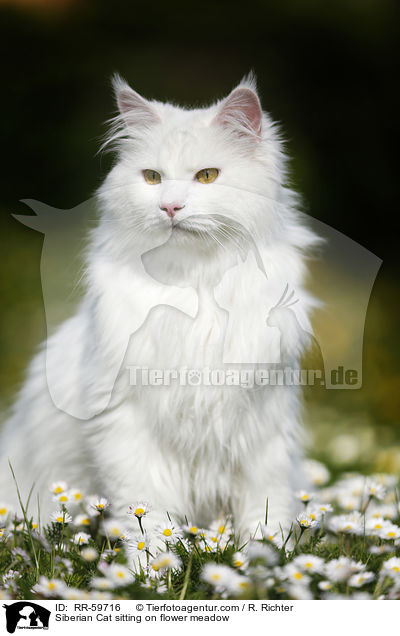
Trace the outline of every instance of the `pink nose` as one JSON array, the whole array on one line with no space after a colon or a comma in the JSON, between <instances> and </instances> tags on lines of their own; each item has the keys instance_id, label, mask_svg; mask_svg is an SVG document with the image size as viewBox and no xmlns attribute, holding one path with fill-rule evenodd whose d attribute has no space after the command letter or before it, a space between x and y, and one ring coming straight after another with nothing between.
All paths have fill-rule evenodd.
<instances>
[{"instance_id":1,"label":"pink nose","mask_svg":"<svg viewBox=\"0 0 400 636\"><path fill-rule=\"evenodd\" d=\"M171 218L172 218L176 215L178 211L182 209L185 206L178 203L172 203L170 204L161 204L160 206L161 210L165 211L167 215Z\"/></svg>"}]
</instances>

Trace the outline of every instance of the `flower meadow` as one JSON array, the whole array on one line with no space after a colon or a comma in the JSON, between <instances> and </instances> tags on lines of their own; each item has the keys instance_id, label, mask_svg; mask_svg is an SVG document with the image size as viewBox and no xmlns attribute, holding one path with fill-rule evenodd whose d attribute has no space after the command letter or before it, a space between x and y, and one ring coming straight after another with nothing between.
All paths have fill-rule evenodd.
<instances>
[{"instance_id":1,"label":"flower meadow","mask_svg":"<svg viewBox=\"0 0 400 636\"><path fill-rule=\"evenodd\" d=\"M310 492L298 491L299 512L287 534L280 532L273 534L268 524L268 509L253 538L241 543L235 538L230 518L217 519L209 528L200 528L190 518L180 524L169 515L149 534L145 527L152 514L151 502L133 500L122 520L113 515L113 503L101 496L92 496L62 481L50 484L48 496L54 501L54 511L46 524L27 513L25 505L16 511L0 498L0 599L129 599L133 598L196 599L242 598L257 599L400 599L400 513L397 476L386 474L366 476L354 473L342 474L333 482L327 467L315 460L307 460L306 467L312 486Z\"/></svg>"}]
</instances>

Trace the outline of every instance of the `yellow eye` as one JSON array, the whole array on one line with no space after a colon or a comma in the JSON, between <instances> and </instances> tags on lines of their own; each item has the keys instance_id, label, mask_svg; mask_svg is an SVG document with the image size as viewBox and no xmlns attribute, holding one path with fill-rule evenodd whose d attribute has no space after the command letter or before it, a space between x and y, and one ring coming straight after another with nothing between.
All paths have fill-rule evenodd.
<instances>
[{"instance_id":1,"label":"yellow eye","mask_svg":"<svg viewBox=\"0 0 400 636\"><path fill-rule=\"evenodd\" d=\"M203 169L198 172L195 176L196 180L204 184L212 183L217 178L219 174L219 170L215 168L209 168L207 169Z\"/></svg>"},{"instance_id":2,"label":"yellow eye","mask_svg":"<svg viewBox=\"0 0 400 636\"><path fill-rule=\"evenodd\" d=\"M161 183L161 175L157 172L155 170L145 169L147 170L143 170L143 174L144 178L148 184L153 185L155 185Z\"/></svg>"}]
</instances>

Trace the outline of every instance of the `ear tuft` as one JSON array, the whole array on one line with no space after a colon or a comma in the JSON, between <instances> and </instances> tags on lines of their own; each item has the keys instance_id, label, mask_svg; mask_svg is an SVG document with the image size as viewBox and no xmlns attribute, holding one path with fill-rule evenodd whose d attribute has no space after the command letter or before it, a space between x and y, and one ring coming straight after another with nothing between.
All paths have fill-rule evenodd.
<instances>
[{"instance_id":1,"label":"ear tuft","mask_svg":"<svg viewBox=\"0 0 400 636\"><path fill-rule=\"evenodd\" d=\"M254 89L247 86L240 85L230 93L228 97L223 101L217 114L214 119L214 122L220 125L231 128L236 131L241 135L252 136L260 138L262 127L262 111L260 101Z\"/></svg>"},{"instance_id":2,"label":"ear tuft","mask_svg":"<svg viewBox=\"0 0 400 636\"><path fill-rule=\"evenodd\" d=\"M112 79L112 83L119 111L125 122L128 126L141 125L148 125L160 123L160 119L152 104L142 97L135 91L116 73Z\"/></svg>"}]
</instances>

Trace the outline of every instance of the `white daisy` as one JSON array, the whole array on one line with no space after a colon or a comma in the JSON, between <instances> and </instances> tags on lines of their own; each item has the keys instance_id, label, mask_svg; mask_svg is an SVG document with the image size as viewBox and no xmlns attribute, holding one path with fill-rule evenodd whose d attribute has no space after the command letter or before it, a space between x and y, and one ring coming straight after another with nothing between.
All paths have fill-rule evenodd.
<instances>
[{"instance_id":1,"label":"white daisy","mask_svg":"<svg viewBox=\"0 0 400 636\"><path fill-rule=\"evenodd\" d=\"M333 511L333 507L328 503L314 503L306 507L306 513L313 519L319 520L325 515Z\"/></svg>"},{"instance_id":2,"label":"white daisy","mask_svg":"<svg viewBox=\"0 0 400 636\"><path fill-rule=\"evenodd\" d=\"M69 500L71 504L81 504L84 500L84 496L83 492L79 489L72 489L68 491Z\"/></svg>"},{"instance_id":3,"label":"white daisy","mask_svg":"<svg viewBox=\"0 0 400 636\"><path fill-rule=\"evenodd\" d=\"M263 561L265 565L271 566L276 565L279 559L278 553L271 545L265 544L259 541L252 540L247 543L245 550L245 555L249 561L254 561L259 559Z\"/></svg>"},{"instance_id":4,"label":"white daisy","mask_svg":"<svg viewBox=\"0 0 400 636\"><path fill-rule=\"evenodd\" d=\"M303 503L308 503L313 499L314 495L313 493L307 491L301 490L295 493L296 498Z\"/></svg>"},{"instance_id":5,"label":"white daisy","mask_svg":"<svg viewBox=\"0 0 400 636\"><path fill-rule=\"evenodd\" d=\"M115 598L112 593L105 591L101 591L95 590L90 593L89 598L93 600L100 601L105 601L110 600Z\"/></svg>"},{"instance_id":6,"label":"white daisy","mask_svg":"<svg viewBox=\"0 0 400 636\"><path fill-rule=\"evenodd\" d=\"M202 580L216 587L220 588L224 588L228 587L234 572L231 568L225 565L218 564L211 562L206 563L202 570L201 575Z\"/></svg>"},{"instance_id":7,"label":"white daisy","mask_svg":"<svg viewBox=\"0 0 400 636\"><path fill-rule=\"evenodd\" d=\"M330 477L330 473L326 466L320 462L312 459L309 459L304 462L304 467L306 475L311 482L316 486L320 486L325 485L329 481Z\"/></svg>"},{"instance_id":8,"label":"white daisy","mask_svg":"<svg viewBox=\"0 0 400 636\"><path fill-rule=\"evenodd\" d=\"M249 562L247 557L246 556L243 552L244 551L238 551L233 554L232 558L232 562L234 567L240 569L246 569L248 565Z\"/></svg>"},{"instance_id":9,"label":"white daisy","mask_svg":"<svg viewBox=\"0 0 400 636\"><path fill-rule=\"evenodd\" d=\"M235 596L238 596L244 594L249 590L251 586L251 582L249 578L238 574L239 573L233 573L227 583L226 588L229 593Z\"/></svg>"},{"instance_id":10,"label":"white daisy","mask_svg":"<svg viewBox=\"0 0 400 636\"><path fill-rule=\"evenodd\" d=\"M153 570L157 572L161 570L170 569L177 569L181 567L182 563L178 556L171 552L165 552L158 554L156 558L152 561L150 566Z\"/></svg>"},{"instance_id":11,"label":"white daisy","mask_svg":"<svg viewBox=\"0 0 400 636\"><path fill-rule=\"evenodd\" d=\"M88 500L91 508L101 514L111 506L111 504L106 498L102 497L93 496Z\"/></svg>"},{"instance_id":12,"label":"white daisy","mask_svg":"<svg viewBox=\"0 0 400 636\"><path fill-rule=\"evenodd\" d=\"M55 512L50 515L50 521L54 523L63 524L67 524L71 522L72 521L72 517L66 511L60 510Z\"/></svg>"},{"instance_id":13,"label":"white daisy","mask_svg":"<svg viewBox=\"0 0 400 636\"><path fill-rule=\"evenodd\" d=\"M362 535L364 531L364 524L362 515L358 512L354 512L347 515L342 515L332 516L329 520L328 527L331 532L337 533L342 532L348 534Z\"/></svg>"},{"instance_id":14,"label":"white daisy","mask_svg":"<svg viewBox=\"0 0 400 636\"><path fill-rule=\"evenodd\" d=\"M86 600L90 599L90 595L86 590L82 590L77 588L72 588L68 587L65 592L63 598L67 600Z\"/></svg>"},{"instance_id":15,"label":"white daisy","mask_svg":"<svg viewBox=\"0 0 400 636\"><path fill-rule=\"evenodd\" d=\"M366 482L365 490L368 497L374 498L379 500L383 500L385 496L386 492L385 487L381 484L369 478Z\"/></svg>"},{"instance_id":16,"label":"white daisy","mask_svg":"<svg viewBox=\"0 0 400 636\"><path fill-rule=\"evenodd\" d=\"M233 531L232 522L230 518L225 518L221 517L213 522L210 526L210 531L216 535L223 536L229 538Z\"/></svg>"},{"instance_id":17,"label":"white daisy","mask_svg":"<svg viewBox=\"0 0 400 636\"><path fill-rule=\"evenodd\" d=\"M56 481L58 482L53 482L50 487L50 492L54 493L52 494L54 495L58 495L66 491L67 491L68 487L67 483L64 481Z\"/></svg>"},{"instance_id":18,"label":"white daisy","mask_svg":"<svg viewBox=\"0 0 400 636\"><path fill-rule=\"evenodd\" d=\"M95 561L98 557L98 551L94 548L89 546L84 548L83 548L80 553L81 557L87 562L91 562Z\"/></svg>"},{"instance_id":19,"label":"white daisy","mask_svg":"<svg viewBox=\"0 0 400 636\"><path fill-rule=\"evenodd\" d=\"M333 559L325 564L324 569L325 576L330 580L335 582L339 582L346 581L352 574L357 573L365 569L365 565L360 562L356 562L352 560L347 557L342 556L337 559Z\"/></svg>"},{"instance_id":20,"label":"white daisy","mask_svg":"<svg viewBox=\"0 0 400 636\"><path fill-rule=\"evenodd\" d=\"M69 504L70 503L70 499L68 491L63 491L63 492L55 494L54 494L52 498L54 502L58 503L63 506L65 506Z\"/></svg>"},{"instance_id":21,"label":"white daisy","mask_svg":"<svg viewBox=\"0 0 400 636\"><path fill-rule=\"evenodd\" d=\"M301 584L302 585L307 585L311 580L309 576L304 572L304 568L299 567L296 563L292 562L282 567L282 572L283 578L297 585Z\"/></svg>"},{"instance_id":22,"label":"white daisy","mask_svg":"<svg viewBox=\"0 0 400 636\"><path fill-rule=\"evenodd\" d=\"M383 562L381 570L381 574L384 576L389 576L394 579L400 579L400 557L393 557Z\"/></svg>"},{"instance_id":23,"label":"white daisy","mask_svg":"<svg viewBox=\"0 0 400 636\"><path fill-rule=\"evenodd\" d=\"M363 571L363 572L356 574L352 575L348 580L348 584L352 587L361 587L366 584L370 582L375 579L375 575L373 572L367 571Z\"/></svg>"},{"instance_id":24,"label":"white daisy","mask_svg":"<svg viewBox=\"0 0 400 636\"><path fill-rule=\"evenodd\" d=\"M95 577L91 580L90 584L92 588L93 587L99 590L110 590L114 588L114 586L111 580L107 578L103 577Z\"/></svg>"},{"instance_id":25,"label":"white daisy","mask_svg":"<svg viewBox=\"0 0 400 636\"><path fill-rule=\"evenodd\" d=\"M134 554L141 553L146 553L146 550L148 550L150 542L149 538L146 533L144 534L137 534L128 544L128 551Z\"/></svg>"},{"instance_id":26,"label":"white daisy","mask_svg":"<svg viewBox=\"0 0 400 636\"><path fill-rule=\"evenodd\" d=\"M376 545L371 545L368 549L371 554L379 555L391 552L393 552L393 547L387 544L383 544L378 546Z\"/></svg>"},{"instance_id":27,"label":"white daisy","mask_svg":"<svg viewBox=\"0 0 400 636\"><path fill-rule=\"evenodd\" d=\"M129 534L124 526L116 519L104 519L102 526L102 531L104 535L114 540L121 540L125 541L129 538Z\"/></svg>"},{"instance_id":28,"label":"white daisy","mask_svg":"<svg viewBox=\"0 0 400 636\"><path fill-rule=\"evenodd\" d=\"M73 542L78 545L81 545L88 544L89 540L91 537L88 533L82 532L80 532L75 534L73 538Z\"/></svg>"},{"instance_id":29,"label":"white daisy","mask_svg":"<svg viewBox=\"0 0 400 636\"><path fill-rule=\"evenodd\" d=\"M133 582L134 578L133 574L126 566L114 563L111 563L105 571L105 575L107 579L113 583L115 587L119 587L127 585Z\"/></svg>"},{"instance_id":30,"label":"white daisy","mask_svg":"<svg viewBox=\"0 0 400 636\"><path fill-rule=\"evenodd\" d=\"M0 525L5 525L5 524L7 520L12 511L12 507L8 504L4 502L0 501Z\"/></svg>"},{"instance_id":31,"label":"white daisy","mask_svg":"<svg viewBox=\"0 0 400 636\"><path fill-rule=\"evenodd\" d=\"M398 539L400 536L400 528L397 526L388 522L386 526L379 531L378 530L377 536L382 539L387 540L391 540Z\"/></svg>"},{"instance_id":32,"label":"white daisy","mask_svg":"<svg viewBox=\"0 0 400 636\"><path fill-rule=\"evenodd\" d=\"M390 527L392 524L383 518L381 517L373 517L366 519L365 528L366 534L371 535L375 535L377 536L380 531L385 529L386 527Z\"/></svg>"},{"instance_id":33,"label":"white daisy","mask_svg":"<svg viewBox=\"0 0 400 636\"><path fill-rule=\"evenodd\" d=\"M189 522L188 523L183 525L182 527L183 531L189 535L190 536L195 536L200 534L201 528Z\"/></svg>"},{"instance_id":34,"label":"white daisy","mask_svg":"<svg viewBox=\"0 0 400 636\"><path fill-rule=\"evenodd\" d=\"M312 518L306 514L302 513L297 516L296 519L298 523L302 529L310 529L318 525L318 521Z\"/></svg>"},{"instance_id":35,"label":"white daisy","mask_svg":"<svg viewBox=\"0 0 400 636\"><path fill-rule=\"evenodd\" d=\"M318 584L319 589L324 590L322 591L327 591L331 590L333 586L331 582L327 580L323 580L324 581L320 581Z\"/></svg>"},{"instance_id":36,"label":"white daisy","mask_svg":"<svg viewBox=\"0 0 400 636\"><path fill-rule=\"evenodd\" d=\"M85 514L80 514L76 516L75 517L73 521L73 522L75 526L86 526L84 527L90 526L91 522L91 519L89 515Z\"/></svg>"},{"instance_id":37,"label":"white daisy","mask_svg":"<svg viewBox=\"0 0 400 636\"><path fill-rule=\"evenodd\" d=\"M172 521L168 520L155 527L154 532L162 541L170 543L174 543L184 536L183 535L179 528L178 528Z\"/></svg>"},{"instance_id":38,"label":"white daisy","mask_svg":"<svg viewBox=\"0 0 400 636\"><path fill-rule=\"evenodd\" d=\"M140 519L147 515L151 510L150 504L146 501L140 500L133 504L128 507L127 514L135 516L136 518Z\"/></svg>"},{"instance_id":39,"label":"white daisy","mask_svg":"<svg viewBox=\"0 0 400 636\"><path fill-rule=\"evenodd\" d=\"M278 533L273 531L268 525L262 524L261 525L261 531L263 538L264 539L268 541L276 544L278 541Z\"/></svg>"},{"instance_id":40,"label":"white daisy","mask_svg":"<svg viewBox=\"0 0 400 636\"><path fill-rule=\"evenodd\" d=\"M297 567L301 568L304 572L311 573L321 573L323 569L324 564L324 560L320 557L309 554L301 554L294 559L293 562Z\"/></svg>"},{"instance_id":41,"label":"white daisy","mask_svg":"<svg viewBox=\"0 0 400 636\"><path fill-rule=\"evenodd\" d=\"M65 582L59 579L49 579L45 576L41 575L39 579L38 583L33 586L32 591L43 596L48 597L63 598L64 593L66 589Z\"/></svg>"}]
</instances>

